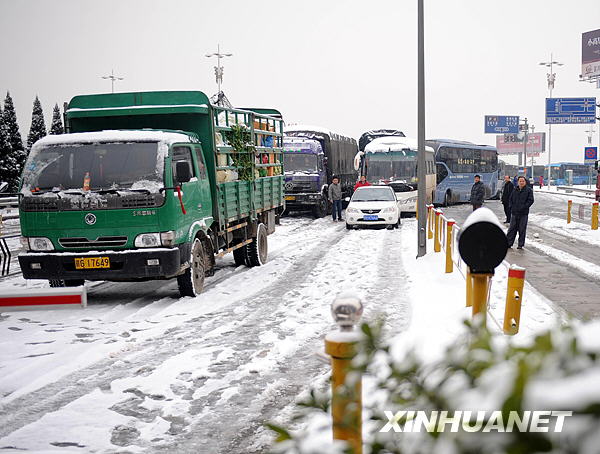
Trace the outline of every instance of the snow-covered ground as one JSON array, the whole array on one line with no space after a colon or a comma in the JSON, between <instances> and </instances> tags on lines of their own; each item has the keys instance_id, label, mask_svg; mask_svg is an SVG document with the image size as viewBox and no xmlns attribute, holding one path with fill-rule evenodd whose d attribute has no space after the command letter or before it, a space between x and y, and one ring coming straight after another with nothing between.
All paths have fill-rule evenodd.
<instances>
[{"instance_id":1,"label":"snow-covered ground","mask_svg":"<svg viewBox=\"0 0 600 454\"><path fill-rule=\"evenodd\" d=\"M416 347L426 358L436 359L463 331L462 321L470 316L470 308L465 307L465 280L457 269L453 274L444 274L444 255L431 252L425 257L416 260L416 220L406 218L399 230L373 230L347 231L342 223L332 223L330 219L286 218L270 238L270 262L253 270L234 266L230 256L220 262L216 275L208 280L203 294L195 298L178 298L174 282L122 284L98 283L89 286L89 306L84 309L8 312L0 314L0 397L0 447L41 452L156 452L243 453L264 452L273 437L262 425L265 420L288 423L295 401L311 385L327 387L328 367L317 360L313 353L323 347L323 336L333 329L329 305L340 292L354 292L364 300L366 320L386 317L386 331L400 348ZM561 321L563 316L529 285L525 286L519 338L526 338ZM491 287L489 327L497 331L502 324L507 274L506 264L498 268ZM15 276L2 282L2 288L32 285Z\"/></svg>"}]
</instances>

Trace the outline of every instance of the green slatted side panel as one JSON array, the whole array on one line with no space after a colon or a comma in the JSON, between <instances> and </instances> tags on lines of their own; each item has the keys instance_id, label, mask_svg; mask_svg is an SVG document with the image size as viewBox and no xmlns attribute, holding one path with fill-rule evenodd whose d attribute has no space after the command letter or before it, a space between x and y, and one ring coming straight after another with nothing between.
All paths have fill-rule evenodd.
<instances>
[{"instance_id":1,"label":"green slatted side panel","mask_svg":"<svg viewBox=\"0 0 600 454\"><path fill-rule=\"evenodd\" d=\"M231 182L221 183L219 186L219 208L220 216L228 222L238 219L246 217L250 214L251 208L251 183L246 181L235 181Z\"/></svg>"}]
</instances>

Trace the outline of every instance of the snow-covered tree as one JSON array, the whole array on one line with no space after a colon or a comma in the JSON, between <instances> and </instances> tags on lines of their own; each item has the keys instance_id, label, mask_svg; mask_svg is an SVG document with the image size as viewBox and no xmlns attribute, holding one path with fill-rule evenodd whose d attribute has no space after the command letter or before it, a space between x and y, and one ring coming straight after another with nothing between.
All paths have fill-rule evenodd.
<instances>
[{"instance_id":1,"label":"snow-covered tree","mask_svg":"<svg viewBox=\"0 0 600 454\"><path fill-rule=\"evenodd\" d=\"M60 108L56 103L53 110L53 114L51 126L49 133L50 135L54 135L63 134L64 130L62 122Z\"/></svg>"},{"instance_id":2,"label":"snow-covered tree","mask_svg":"<svg viewBox=\"0 0 600 454\"><path fill-rule=\"evenodd\" d=\"M0 156L0 180L8 182L10 191L16 191L17 189L19 176L26 157L18 124L13 101L8 91L4 103L4 110L2 117L4 128L10 148L10 149L4 156Z\"/></svg>"},{"instance_id":3,"label":"snow-covered tree","mask_svg":"<svg viewBox=\"0 0 600 454\"><path fill-rule=\"evenodd\" d=\"M33 144L38 140L47 135L43 113L42 106L37 95L33 103L32 120L30 130L28 135L27 144L27 151L29 152Z\"/></svg>"},{"instance_id":4,"label":"snow-covered tree","mask_svg":"<svg viewBox=\"0 0 600 454\"><path fill-rule=\"evenodd\" d=\"M5 169L8 162L11 157L11 147L8 136L8 132L3 120L2 109L0 105L0 182L9 181L9 175L7 175Z\"/></svg>"}]
</instances>

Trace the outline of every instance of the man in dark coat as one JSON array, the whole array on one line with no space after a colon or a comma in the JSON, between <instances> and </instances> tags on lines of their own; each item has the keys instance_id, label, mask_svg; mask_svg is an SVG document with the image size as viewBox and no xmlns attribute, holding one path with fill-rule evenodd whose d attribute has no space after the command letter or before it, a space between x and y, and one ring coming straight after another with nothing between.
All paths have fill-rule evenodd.
<instances>
[{"instance_id":1,"label":"man in dark coat","mask_svg":"<svg viewBox=\"0 0 600 454\"><path fill-rule=\"evenodd\" d=\"M510 248L514 243L518 231L519 236L517 249L522 249L525 243L525 238L528 219L529 209L534 202L533 188L528 186L524 176L520 176L518 180L518 186L512 192L510 198L511 222L507 234L508 243Z\"/></svg>"},{"instance_id":2,"label":"man in dark coat","mask_svg":"<svg viewBox=\"0 0 600 454\"><path fill-rule=\"evenodd\" d=\"M509 175L504 175L504 184L502 190L502 195L501 199L506 217L505 224L509 224L511 220L510 203L510 197L514 188L514 186L511 180Z\"/></svg>"},{"instance_id":3,"label":"man in dark coat","mask_svg":"<svg viewBox=\"0 0 600 454\"><path fill-rule=\"evenodd\" d=\"M480 180L480 175L475 175L474 179L475 181L472 187L471 192L470 201L473 207L473 211L474 211L482 206L485 195L485 188L484 184Z\"/></svg>"}]
</instances>

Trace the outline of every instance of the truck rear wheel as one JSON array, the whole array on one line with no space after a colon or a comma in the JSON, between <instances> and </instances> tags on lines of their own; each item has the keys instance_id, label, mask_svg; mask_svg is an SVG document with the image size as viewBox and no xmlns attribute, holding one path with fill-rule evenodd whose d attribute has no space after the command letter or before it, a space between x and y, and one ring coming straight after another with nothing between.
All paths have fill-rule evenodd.
<instances>
[{"instance_id":1,"label":"truck rear wheel","mask_svg":"<svg viewBox=\"0 0 600 454\"><path fill-rule=\"evenodd\" d=\"M243 246L233 251L234 261L236 266L247 265L248 256L247 254L247 250L246 246Z\"/></svg>"},{"instance_id":2,"label":"truck rear wheel","mask_svg":"<svg viewBox=\"0 0 600 454\"><path fill-rule=\"evenodd\" d=\"M257 230L257 234L251 243L246 246L248 261L248 266L252 267L264 265L267 261L268 253L268 249L267 230L265 224L259 223Z\"/></svg>"},{"instance_id":3,"label":"truck rear wheel","mask_svg":"<svg viewBox=\"0 0 600 454\"><path fill-rule=\"evenodd\" d=\"M177 276L178 287L181 297L190 296L196 296L201 293L204 284L205 274L205 252L201 239L196 238L192 246L190 260L190 267L181 275Z\"/></svg>"}]
</instances>

